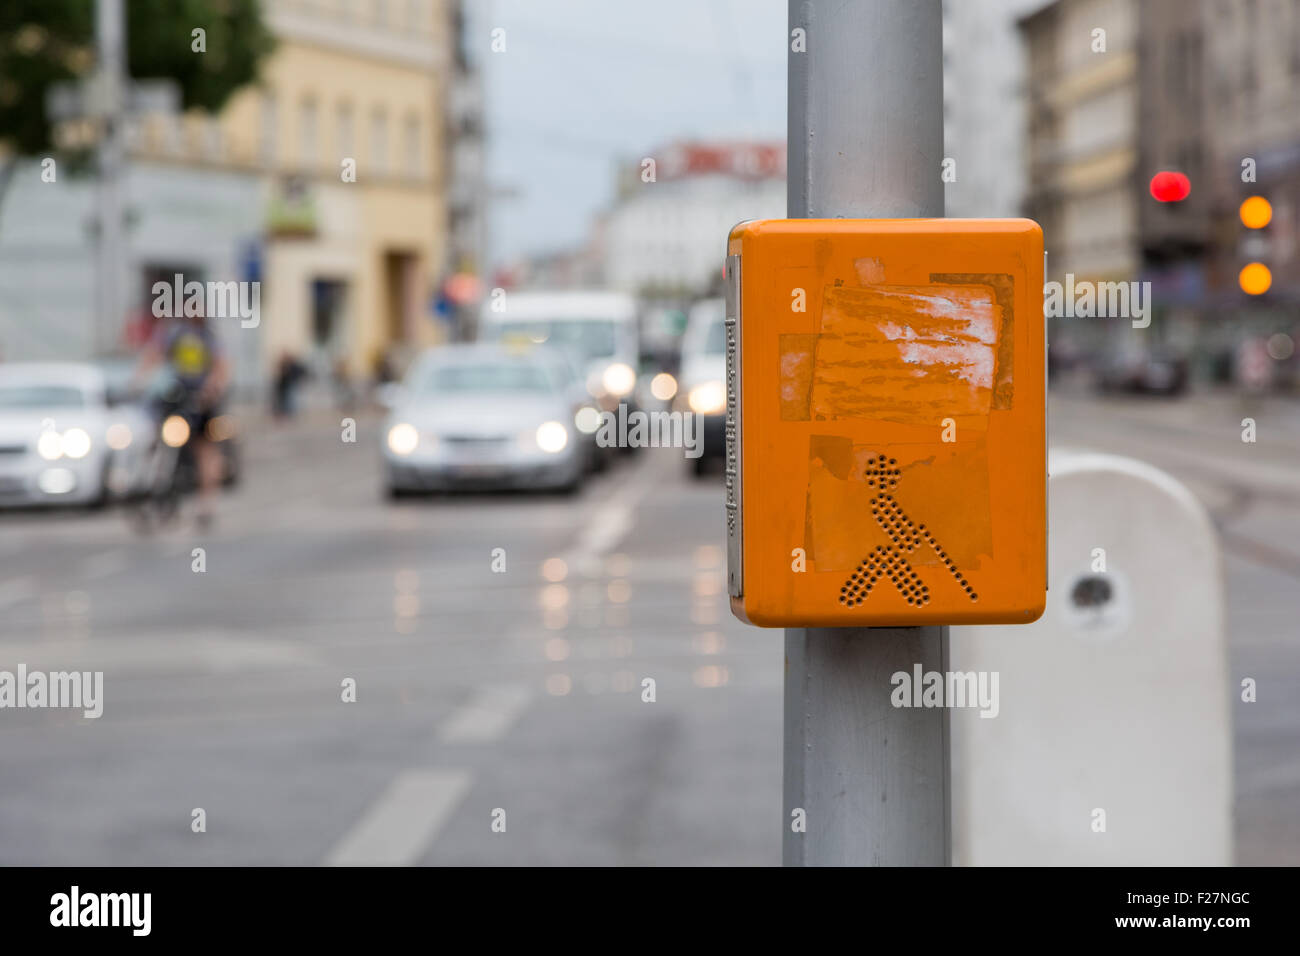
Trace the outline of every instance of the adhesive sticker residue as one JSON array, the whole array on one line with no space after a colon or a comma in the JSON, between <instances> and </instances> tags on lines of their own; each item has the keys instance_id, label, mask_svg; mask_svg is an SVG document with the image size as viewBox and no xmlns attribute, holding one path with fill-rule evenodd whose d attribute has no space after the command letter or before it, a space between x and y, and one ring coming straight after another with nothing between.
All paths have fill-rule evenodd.
<instances>
[{"instance_id":1,"label":"adhesive sticker residue","mask_svg":"<svg viewBox=\"0 0 1300 956\"><path fill-rule=\"evenodd\" d=\"M945 416L984 418L991 404L1001 312L987 288L936 285L919 287L881 286L862 288L832 287L825 290L822 312L822 330L817 340L810 399L811 420L874 419L914 424L937 422Z\"/></svg>"}]
</instances>

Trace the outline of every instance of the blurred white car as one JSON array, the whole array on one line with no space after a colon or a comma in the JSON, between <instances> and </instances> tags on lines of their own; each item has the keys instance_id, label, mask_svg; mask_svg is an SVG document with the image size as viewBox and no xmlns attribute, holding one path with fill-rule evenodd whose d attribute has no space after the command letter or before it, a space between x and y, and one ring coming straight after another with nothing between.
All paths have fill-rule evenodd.
<instances>
[{"instance_id":1,"label":"blurred white car","mask_svg":"<svg viewBox=\"0 0 1300 956\"><path fill-rule=\"evenodd\" d=\"M700 300L690 309L687 327L682 340L677 408L684 412L692 412L703 417L703 454L690 462L696 474L704 474L710 461L725 458L726 380L726 346L725 303L723 298Z\"/></svg>"},{"instance_id":2,"label":"blurred white car","mask_svg":"<svg viewBox=\"0 0 1300 956\"><path fill-rule=\"evenodd\" d=\"M390 409L385 425L383 451L387 491L392 498L410 492L457 488L519 488L576 490L587 470L590 445L574 426L577 407L564 357L543 349L474 344L445 346L431 350L415 362L402 384L384 398Z\"/></svg>"},{"instance_id":3,"label":"blurred white car","mask_svg":"<svg viewBox=\"0 0 1300 956\"><path fill-rule=\"evenodd\" d=\"M618 451L616 446L600 447L597 438L600 422L600 405L589 393L585 380L571 353L546 346L531 346L544 351L553 358L558 371L564 381L564 389L574 410L573 421L578 433L578 441L586 448L586 464L589 472L603 472Z\"/></svg>"},{"instance_id":4,"label":"blurred white car","mask_svg":"<svg viewBox=\"0 0 1300 956\"><path fill-rule=\"evenodd\" d=\"M0 506L22 506L46 504L100 504L126 489L137 469L133 458L150 424L142 412L133 406L112 406L103 370L85 363L16 363L0 365Z\"/></svg>"}]
</instances>

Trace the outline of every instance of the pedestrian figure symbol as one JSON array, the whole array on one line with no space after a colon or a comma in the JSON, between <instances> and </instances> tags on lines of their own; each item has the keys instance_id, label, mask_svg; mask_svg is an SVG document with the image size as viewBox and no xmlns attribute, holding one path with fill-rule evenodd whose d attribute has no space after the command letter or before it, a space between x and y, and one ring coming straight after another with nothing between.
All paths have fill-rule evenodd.
<instances>
[{"instance_id":1,"label":"pedestrian figure symbol","mask_svg":"<svg viewBox=\"0 0 1300 956\"><path fill-rule=\"evenodd\" d=\"M914 523L891 493L902 479L897 460L881 454L864 471L868 487L880 489L869 501L873 518L893 544L878 547L864 558L840 589L839 603L852 606L861 606L880 579L887 579L899 592L910 606L921 607L930 602L930 587L903 556L928 546L943 563L958 585L975 602L979 597L926 526Z\"/></svg>"}]
</instances>

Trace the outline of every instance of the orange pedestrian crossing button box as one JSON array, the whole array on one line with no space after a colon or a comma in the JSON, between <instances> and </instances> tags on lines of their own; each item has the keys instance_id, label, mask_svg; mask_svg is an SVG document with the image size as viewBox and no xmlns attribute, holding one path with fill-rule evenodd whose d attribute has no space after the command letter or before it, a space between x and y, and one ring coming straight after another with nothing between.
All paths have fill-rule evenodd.
<instances>
[{"instance_id":1,"label":"orange pedestrian crossing button box","mask_svg":"<svg viewBox=\"0 0 1300 956\"><path fill-rule=\"evenodd\" d=\"M1047 597L1044 266L1042 230L1030 220L804 220L749 221L732 229L726 262L728 586L734 614L760 626L896 626L955 623L1028 623L1040 617Z\"/></svg>"}]
</instances>

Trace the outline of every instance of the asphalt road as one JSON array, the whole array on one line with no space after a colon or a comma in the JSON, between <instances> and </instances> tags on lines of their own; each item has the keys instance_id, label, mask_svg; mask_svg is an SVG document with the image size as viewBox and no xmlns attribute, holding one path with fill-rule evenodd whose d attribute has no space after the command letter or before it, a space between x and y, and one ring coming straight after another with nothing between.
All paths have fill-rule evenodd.
<instances>
[{"instance_id":1,"label":"asphalt road","mask_svg":"<svg viewBox=\"0 0 1300 956\"><path fill-rule=\"evenodd\" d=\"M327 862L578 864L779 863L781 670L780 640L739 625L726 610L719 485L688 480L679 453L643 457L596 479L576 496L451 496L391 504L380 501L374 420L361 419L358 443L342 444L337 419L319 418L249 437L246 484L225 501L215 529L199 536L190 525L150 540L131 537L120 514L7 516L0 551L6 573L0 596L0 665L104 670L105 714L95 721L67 711L5 710L0 721L0 863L313 864ZM195 807L206 813L206 833L190 829ZM194 547L205 548L206 571L193 571ZM356 681L355 704L341 700L348 677ZM654 680L654 702L642 701L646 678Z\"/></svg>"},{"instance_id":2,"label":"asphalt road","mask_svg":"<svg viewBox=\"0 0 1300 956\"><path fill-rule=\"evenodd\" d=\"M224 500L217 526L201 535L188 524L150 538L134 537L118 512L0 515L0 668L103 670L105 711L97 721L66 710L0 711L0 864L779 864L782 652L780 636L734 622L726 607L720 481L690 479L678 452L650 450L591 482L576 496L470 495L389 504L379 497L376 420L362 417L357 444L341 442L337 416L314 415L287 426L254 428L247 439L244 484ZM1135 455L1174 472L1207 503L1224 537L1231 669L1262 676L1260 703L1235 710L1238 861L1244 863L1300 863L1300 413L1278 402L1251 409L1261 437L1243 451L1234 400L1102 403L1083 397L1053 399L1053 442ZM191 828L196 808L204 810L205 833ZM355 703L342 700L347 680L355 681ZM643 700L645 680L654 681L654 702ZM192 570L200 546L207 570Z\"/></svg>"}]
</instances>

